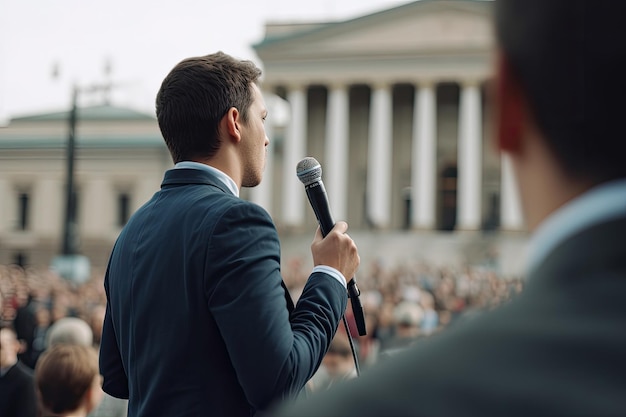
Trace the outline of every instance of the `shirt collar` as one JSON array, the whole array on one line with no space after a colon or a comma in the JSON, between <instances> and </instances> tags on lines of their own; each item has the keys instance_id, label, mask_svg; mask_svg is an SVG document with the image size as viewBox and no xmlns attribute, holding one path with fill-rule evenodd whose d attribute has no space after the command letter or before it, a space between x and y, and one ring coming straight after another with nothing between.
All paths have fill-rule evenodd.
<instances>
[{"instance_id":1,"label":"shirt collar","mask_svg":"<svg viewBox=\"0 0 626 417\"><path fill-rule=\"evenodd\" d=\"M235 196L239 197L239 190L234 180L222 171L214 167L201 163L190 161L183 161L175 164L174 168L177 169L185 168L188 169L195 169L204 170L209 172L216 176Z\"/></svg>"},{"instance_id":2,"label":"shirt collar","mask_svg":"<svg viewBox=\"0 0 626 417\"><path fill-rule=\"evenodd\" d=\"M615 219L626 215L626 179L621 179L608 182L595 187L560 208L548 217L539 225L530 241L527 268L527 273L533 271L547 256L556 246L579 231L601 222Z\"/></svg>"}]
</instances>

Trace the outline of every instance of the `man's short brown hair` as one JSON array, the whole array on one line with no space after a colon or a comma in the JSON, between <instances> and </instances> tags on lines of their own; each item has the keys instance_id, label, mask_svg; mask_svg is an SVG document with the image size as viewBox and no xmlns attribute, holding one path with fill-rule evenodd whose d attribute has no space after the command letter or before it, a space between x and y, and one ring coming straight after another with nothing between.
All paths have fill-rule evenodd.
<instances>
[{"instance_id":1,"label":"man's short brown hair","mask_svg":"<svg viewBox=\"0 0 626 417\"><path fill-rule=\"evenodd\" d=\"M83 398L92 385L95 377L99 375L98 360L97 354L92 347L70 344L58 344L44 352L37 362L35 369L35 382L42 405L48 411L57 414L76 410L80 405Z\"/></svg>"}]
</instances>

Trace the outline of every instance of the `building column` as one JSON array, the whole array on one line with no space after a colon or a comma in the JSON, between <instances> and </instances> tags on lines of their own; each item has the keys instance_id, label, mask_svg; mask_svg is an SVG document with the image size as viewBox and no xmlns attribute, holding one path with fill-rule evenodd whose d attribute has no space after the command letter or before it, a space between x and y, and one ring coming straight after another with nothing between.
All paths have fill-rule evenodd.
<instances>
[{"instance_id":1,"label":"building column","mask_svg":"<svg viewBox=\"0 0 626 417\"><path fill-rule=\"evenodd\" d=\"M349 99L347 85L334 85L329 88L327 111L325 154L325 166L323 172L324 182L328 195L331 212L336 220L347 220L347 203L348 197L347 180L349 165L348 146L349 124Z\"/></svg>"},{"instance_id":2,"label":"building column","mask_svg":"<svg viewBox=\"0 0 626 417\"><path fill-rule=\"evenodd\" d=\"M305 86L295 86L289 88L287 95L287 100L290 104L290 119L287 128L284 149L284 153L283 168L284 172L283 179L283 200L282 221L285 226L298 226L303 224L304 220L304 209L305 195L302 184L296 174L297 164L305 157L306 147L307 123L307 91Z\"/></svg>"},{"instance_id":3,"label":"building column","mask_svg":"<svg viewBox=\"0 0 626 417\"><path fill-rule=\"evenodd\" d=\"M0 196L3 196L0 200L0 240L2 237L2 235L7 233L12 230L13 226L12 220L14 215L11 210L12 208L11 204L13 201L11 189L7 180L0 177Z\"/></svg>"},{"instance_id":4,"label":"building column","mask_svg":"<svg viewBox=\"0 0 626 417\"><path fill-rule=\"evenodd\" d=\"M375 85L372 90L368 152L366 214L369 222L376 228L386 228L389 224L390 216L391 182L392 142L393 138L392 131L392 93L390 85Z\"/></svg>"},{"instance_id":5,"label":"building column","mask_svg":"<svg viewBox=\"0 0 626 417\"><path fill-rule=\"evenodd\" d=\"M478 83L468 83L461 86L459 117L458 152L458 183L457 230L477 230L481 228L482 164L482 122L480 89Z\"/></svg>"},{"instance_id":6,"label":"building column","mask_svg":"<svg viewBox=\"0 0 626 417\"><path fill-rule=\"evenodd\" d=\"M274 113L269 100L273 93L266 91L262 94L267 98L266 103L269 115L265 124L265 134L269 140L269 144L266 150L265 168L264 169L262 180L259 185L250 189L250 197L251 201L261 206L267 211L271 213L272 188L273 180L272 169L273 165L275 144L274 139L274 120L272 116Z\"/></svg>"},{"instance_id":7,"label":"building column","mask_svg":"<svg viewBox=\"0 0 626 417\"><path fill-rule=\"evenodd\" d=\"M501 158L501 209L500 230L519 231L523 229L524 223L521 204L517 185L511 161L509 155L503 154Z\"/></svg>"},{"instance_id":8,"label":"building column","mask_svg":"<svg viewBox=\"0 0 626 417\"><path fill-rule=\"evenodd\" d=\"M112 227L117 226L116 222L118 207L118 196L116 192L112 193L110 187L108 179L101 177L94 177L83 182L83 186L81 190L81 213L79 217L80 230L83 237L96 238L100 238L108 232Z\"/></svg>"},{"instance_id":9,"label":"building column","mask_svg":"<svg viewBox=\"0 0 626 417\"><path fill-rule=\"evenodd\" d=\"M33 199L31 209L32 216L31 217L33 229L40 235L45 238L56 237L61 231L61 221L65 207L58 204L54 204L55 200L62 201L58 196L63 195L64 185L63 181L59 178L51 176L46 176L39 179L32 193Z\"/></svg>"},{"instance_id":10,"label":"building column","mask_svg":"<svg viewBox=\"0 0 626 417\"><path fill-rule=\"evenodd\" d=\"M435 223L437 154L436 149L436 98L434 85L428 83L424 83L417 86L415 98L411 167L411 227L418 229L435 229Z\"/></svg>"}]
</instances>

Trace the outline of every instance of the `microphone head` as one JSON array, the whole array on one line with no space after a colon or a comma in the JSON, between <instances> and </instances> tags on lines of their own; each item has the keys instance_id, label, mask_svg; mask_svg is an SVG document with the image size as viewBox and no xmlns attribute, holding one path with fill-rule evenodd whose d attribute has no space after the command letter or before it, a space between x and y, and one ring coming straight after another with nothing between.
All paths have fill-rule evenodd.
<instances>
[{"instance_id":1,"label":"microphone head","mask_svg":"<svg viewBox=\"0 0 626 417\"><path fill-rule=\"evenodd\" d=\"M322 173L322 169L320 164L315 158L311 157L306 157L300 161L297 165L297 175L300 180L304 185L308 185L316 181L321 180Z\"/></svg>"}]
</instances>

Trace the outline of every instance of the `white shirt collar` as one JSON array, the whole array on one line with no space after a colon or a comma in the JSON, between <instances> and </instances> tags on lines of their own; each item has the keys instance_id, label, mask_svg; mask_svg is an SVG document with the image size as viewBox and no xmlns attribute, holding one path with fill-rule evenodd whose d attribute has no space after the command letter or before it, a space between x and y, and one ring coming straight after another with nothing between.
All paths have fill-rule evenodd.
<instances>
[{"instance_id":1,"label":"white shirt collar","mask_svg":"<svg viewBox=\"0 0 626 417\"><path fill-rule=\"evenodd\" d=\"M576 233L588 227L603 221L607 221L626 216L626 178L605 183L595 187L560 208L548 217L539 225L530 241L527 268L527 274L535 269L556 246Z\"/></svg>"},{"instance_id":2,"label":"white shirt collar","mask_svg":"<svg viewBox=\"0 0 626 417\"><path fill-rule=\"evenodd\" d=\"M183 161L175 164L174 168L177 169L183 168L204 170L210 172L216 176L235 196L239 197L239 190L234 180L222 171L214 167L204 164L196 162L190 161Z\"/></svg>"}]
</instances>

